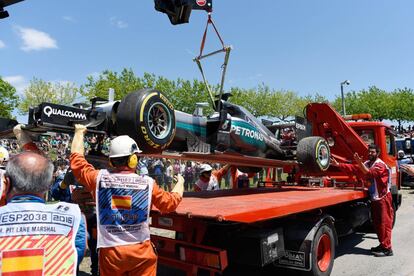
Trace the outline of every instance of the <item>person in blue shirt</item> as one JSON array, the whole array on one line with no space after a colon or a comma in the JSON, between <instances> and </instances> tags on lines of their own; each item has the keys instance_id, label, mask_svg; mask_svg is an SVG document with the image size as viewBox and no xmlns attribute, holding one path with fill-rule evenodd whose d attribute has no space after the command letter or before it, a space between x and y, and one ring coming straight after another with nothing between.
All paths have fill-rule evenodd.
<instances>
[{"instance_id":1,"label":"person in blue shirt","mask_svg":"<svg viewBox=\"0 0 414 276\"><path fill-rule=\"evenodd\" d=\"M404 151L403 150L399 150L397 154L398 154L398 159L397 161L399 166L403 164L412 164L413 162L413 160L408 156L406 156Z\"/></svg>"},{"instance_id":2,"label":"person in blue shirt","mask_svg":"<svg viewBox=\"0 0 414 276\"><path fill-rule=\"evenodd\" d=\"M83 203L81 204L77 199L72 197L73 196L71 188L74 188L73 193L77 192L77 191L81 192L85 195L87 192L82 186L77 183L75 179L71 170L69 169L65 174L61 174L57 176L50 190L50 195L56 200L71 203L79 204L82 212L82 219L85 220L84 214L86 215L87 227L87 236L88 246L90 251L91 263L91 272L92 276L99 275L97 246L96 235L96 218L95 207L91 205L87 206Z\"/></svg>"}]
</instances>

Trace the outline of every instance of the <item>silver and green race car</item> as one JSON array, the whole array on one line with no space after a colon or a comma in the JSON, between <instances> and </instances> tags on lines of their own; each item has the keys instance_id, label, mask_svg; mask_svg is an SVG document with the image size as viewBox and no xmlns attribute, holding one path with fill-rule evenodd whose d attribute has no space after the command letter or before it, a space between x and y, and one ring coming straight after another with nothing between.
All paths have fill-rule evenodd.
<instances>
[{"instance_id":1,"label":"silver and green race car","mask_svg":"<svg viewBox=\"0 0 414 276\"><path fill-rule=\"evenodd\" d=\"M166 96L160 91L153 89L144 89L130 93L120 101L114 101L101 104L97 104L98 99L92 100L92 107L76 106L67 106L48 103L43 103L30 110L27 129L34 133L42 133L47 131L64 132L73 132L73 124L78 123L86 125L89 132L107 136L128 135L136 141L140 149L146 154L156 154L160 155L170 152L187 153L187 156L198 154L198 159L209 161L220 160L231 164L235 159L239 165L243 159L253 167L262 167L263 160L290 160L309 171L323 171L328 169L329 165L330 152L328 144L324 138L316 136L309 136L306 131L302 131L303 135L298 135L298 139L293 148L284 146L274 133L274 127L265 125L247 110L241 106L228 102L226 96L216 101L217 108L211 116L205 116L198 114L189 114L176 110ZM10 122L2 127L0 121L0 136L10 132ZM297 124L296 131L306 129L305 124ZM261 164L250 164L259 160ZM248 159L253 157L258 159Z\"/></svg>"}]
</instances>

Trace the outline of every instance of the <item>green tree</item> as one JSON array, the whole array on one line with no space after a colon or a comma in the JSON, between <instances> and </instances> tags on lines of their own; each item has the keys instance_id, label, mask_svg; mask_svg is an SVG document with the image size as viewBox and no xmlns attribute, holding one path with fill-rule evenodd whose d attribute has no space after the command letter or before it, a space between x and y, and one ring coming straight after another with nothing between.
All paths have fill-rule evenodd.
<instances>
[{"instance_id":1,"label":"green tree","mask_svg":"<svg viewBox=\"0 0 414 276\"><path fill-rule=\"evenodd\" d=\"M414 121L414 104L413 106L414 98L414 90L407 88L397 89L389 94L389 101L387 109L387 119L397 121L399 126L404 122Z\"/></svg>"},{"instance_id":2,"label":"green tree","mask_svg":"<svg viewBox=\"0 0 414 276\"><path fill-rule=\"evenodd\" d=\"M12 118L12 112L17 105L18 103L18 99L19 99L16 93L16 89L11 85L0 77L0 117L8 118Z\"/></svg>"},{"instance_id":3,"label":"green tree","mask_svg":"<svg viewBox=\"0 0 414 276\"><path fill-rule=\"evenodd\" d=\"M300 116L303 117L305 116L304 111L305 113L305 107L310 103L316 103L314 102L321 103L329 103L329 101L323 96L318 93L317 93L313 95L309 94L303 97L300 97L297 101L296 113L294 115Z\"/></svg>"},{"instance_id":4,"label":"green tree","mask_svg":"<svg viewBox=\"0 0 414 276\"><path fill-rule=\"evenodd\" d=\"M62 104L69 104L73 103L76 99L78 95L78 88L72 83L54 83L35 78L33 78L30 82L29 86L24 90L24 94L18 107L20 113L24 114L28 113L30 107L34 107L38 105L43 102L55 103Z\"/></svg>"},{"instance_id":5,"label":"green tree","mask_svg":"<svg viewBox=\"0 0 414 276\"><path fill-rule=\"evenodd\" d=\"M303 109L306 104L313 101L326 101L326 99L318 94L313 99L310 95L306 98L301 98L295 91L275 90L263 84L256 89L249 89L231 88L231 92L233 95L231 102L242 106L249 110L254 116L259 117L263 116L276 118L283 121L295 115L303 116Z\"/></svg>"},{"instance_id":6,"label":"green tree","mask_svg":"<svg viewBox=\"0 0 414 276\"><path fill-rule=\"evenodd\" d=\"M119 100L126 96L130 92L147 87L148 84L153 84L153 75L148 74L144 75L144 80L137 77L134 73L132 69L128 69L124 68L119 75L117 72L115 72L108 70L103 71L98 77L88 76L87 83L80 87L80 94L88 99L95 97L107 98L108 94L109 88L113 88L115 91L115 100ZM146 78L147 84L144 83Z\"/></svg>"},{"instance_id":7,"label":"green tree","mask_svg":"<svg viewBox=\"0 0 414 276\"><path fill-rule=\"evenodd\" d=\"M390 93L374 86L370 86L367 90L362 90L357 92L353 91L346 93L345 97L345 101L346 113L349 114L370 113L375 121L376 120L389 119L389 115L388 111L390 107L391 103L390 98ZM341 111L341 98L337 97L333 104L336 109Z\"/></svg>"}]
</instances>

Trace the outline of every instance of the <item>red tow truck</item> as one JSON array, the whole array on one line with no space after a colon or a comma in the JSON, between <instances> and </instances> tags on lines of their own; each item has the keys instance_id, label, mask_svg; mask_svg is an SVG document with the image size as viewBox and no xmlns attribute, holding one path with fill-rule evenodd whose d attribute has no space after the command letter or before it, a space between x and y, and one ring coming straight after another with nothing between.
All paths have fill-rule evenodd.
<instances>
[{"instance_id":1,"label":"red tow truck","mask_svg":"<svg viewBox=\"0 0 414 276\"><path fill-rule=\"evenodd\" d=\"M185 193L183 200L174 214L161 214L156 210L152 210L152 227L175 231L172 236L151 235L158 252L160 264L188 275L240 275L236 268L249 266L259 268L285 267L289 269L300 270L309 275L330 275L335 260L335 248L338 243L338 237L352 233L356 228L370 223L370 201L366 190L367 184L361 179L347 176L334 167L316 173L300 169L295 162L248 157L232 159L232 163L240 166L283 167L284 172L292 176L290 182L273 180L255 188ZM329 144L331 153L338 161L351 162L354 152L366 157L368 144L375 143L381 147L380 157L389 166L391 173L393 203L395 212L401 204L401 196L398 191L400 187L396 157L394 135L390 127L381 122L367 121L348 122L326 103L311 103L306 108L306 126L298 125L299 129L307 129L308 135L323 137ZM196 160L205 160L205 156L194 154L182 154L176 158ZM358 120L367 116L355 116L349 119ZM216 162L224 162L217 157Z\"/></svg>"}]
</instances>

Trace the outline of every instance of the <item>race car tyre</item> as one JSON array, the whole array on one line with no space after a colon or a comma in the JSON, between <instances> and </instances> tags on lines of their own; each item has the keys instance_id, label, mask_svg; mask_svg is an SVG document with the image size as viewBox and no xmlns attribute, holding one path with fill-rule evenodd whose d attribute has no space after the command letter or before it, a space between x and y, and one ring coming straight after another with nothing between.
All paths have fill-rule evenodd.
<instances>
[{"instance_id":1,"label":"race car tyre","mask_svg":"<svg viewBox=\"0 0 414 276\"><path fill-rule=\"evenodd\" d=\"M311 271L307 274L315 276L326 276L330 275L332 270L335 256L335 235L333 230L329 224L322 223L315 235L312 243L311 256Z\"/></svg>"},{"instance_id":2,"label":"race car tyre","mask_svg":"<svg viewBox=\"0 0 414 276\"><path fill-rule=\"evenodd\" d=\"M310 136L312 137L307 137L300 140L297 147L297 151L296 155L301 169L305 171L311 172L320 171L325 171L329 168L330 162L330 149L327 142L324 138L316 136Z\"/></svg>"},{"instance_id":3,"label":"race car tyre","mask_svg":"<svg viewBox=\"0 0 414 276\"><path fill-rule=\"evenodd\" d=\"M175 115L173 106L164 94L157 90L153 89L144 89L128 94L120 103L117 111L115 127L117 135L128 135L136 141L140 150L147 154L160 153L166 149L173 139L175 134Z\"/></svg>"}]
</instances>

